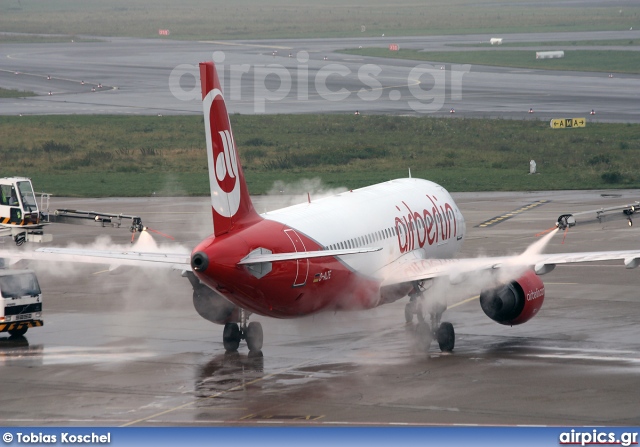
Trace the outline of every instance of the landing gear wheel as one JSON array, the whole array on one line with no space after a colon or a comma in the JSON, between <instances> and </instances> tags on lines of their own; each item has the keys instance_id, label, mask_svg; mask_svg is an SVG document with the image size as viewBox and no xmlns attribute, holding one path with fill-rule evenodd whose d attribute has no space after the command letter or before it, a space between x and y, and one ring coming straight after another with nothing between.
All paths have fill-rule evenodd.
<instances>
[{"instance_id":1,"label":"landing gear wheel","mask_svg":"<svg viewBox=\"0 0 640 447\"><path fill-rule=\"evenodd\" d=\"M455 343L455 332L452 324L448 322L442 322L436 332L436 336L441 352L449 352L453 351Z\"/></svg>"},{"instance_id":2,"label":"landing gear wheel","mask_svg":"<svg viewBox=\"0 0 640 447\"><path fill-rule=\"evenodd\" d=\"M223 344L226 351L236 351L239 346L241 338L241 333L239 327L237 323L228 323L224 325L223 336Z\"/></svg>"},{"instance_id":3,"label":"landing gear wheel","mask_svg":"<svg viewBox=\"0 0 640 447\"><path fill-rule=\"evenodd\" d=\"M413 323L413 315L415 314L419 323L425 322L425 320L421 303L415 301L411 301L405 305L405 319L406 323Z\"/></svg>"},{"instance_id":4,"label":"landing gear wheel","mask_svg":"<svg viewBox=\"0 0 640 447\"><path fill-rule=\"evenodd\" d=\"M429 348L433 337L431 329L427 322L423 321L418 323L415 330L417 345L419 349L426 352Z\"/></svg>"},{"instance_id":5,"label":"landing gear wheel","mask_svg":"<svg viewBox=\"0 0 640 447\"><path fill-rule=\"evenodd\" d=\"M414 303L410 302L405 305L405 319L406 323L412 323L413 319L414 309Z\"/></svg>"},{"instance_id":6,"label":"landing gear wheel","mask_svg":"<svg viewBox=\"0 0 640 447\"><path fill-rule=\"evenodd\" d=\"M261 351L263 344L263 332L262 328L261 323L257 322L252 322L247 325L246 331L246 336L245 336L248 348L250 352Z\"/></svg>"},{"instance_id":7,"label":"landing gear wheel","mask_svg":"<svg viewBox=\"0 0 640 447\"><path fill-rule=\"evenodd\" d=\"M11 337L12 336L22 336L27 332L28 328L29 327L25 326L18 329L13 329L8 331Z\"/></svg>"},{"instance_id":8,"label":"landing gear wheel","mask_svg":"<svg viewBox=\"0 0 640 447\"><path fill-rule=\"evenodd\" d=\"M416 306L416 312L415 312L417 317L418 323L424 323L426 322L424 313L422 305L419 302Z\"/></svg>"}]
</instances>

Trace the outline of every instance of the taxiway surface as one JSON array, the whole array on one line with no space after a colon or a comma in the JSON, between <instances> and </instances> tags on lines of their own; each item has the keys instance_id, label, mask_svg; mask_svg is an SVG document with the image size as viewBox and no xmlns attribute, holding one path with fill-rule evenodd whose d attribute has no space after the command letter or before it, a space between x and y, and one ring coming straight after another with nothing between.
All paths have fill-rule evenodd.
<instances>
[{"instance_id":1,"label":"taxiway surface","mask_svg":"<svg viewBox=\"0 0 640 447\"><path fill-rule=\"evenodd\" d=\"M265 424L410 425L486 424L639 425L640 325L639 271L605 264L560 267L544 277L547 297L538 317L519 327L503 327L484 316L474 293L461 293L461 304L446 311L444 319L453 322L458 336L453 354L441 354L434 343L428 355L415 349L411 326L404 323L404 300L366 312L326 314L294 321L251 317L263 324L265 335L263 356L250 358L244 343L237 354L225 354L221 340L222 328L199 317L191 304L191 286L178 272L150 273L135 268L108 272L106 267L34 264L44 295L44 325L19 338L0 337L0 424L11 426L74 425L136 426ZM533 234L552 226L559 214L632 202L639 198L633 190L536 193L475 193L453 194L468 223L463 256L496 255L520 252L537 239ZM210 211L205 198L57 199L52 206L138 214L146 225L177 237L177 245L191 247L210 231ZM582 251L636 248L640 231L621 220L601 225L584 225L570 231L563 246L559 234L546 251ZM55 245L92 243L98 235L108 235L113 243L128 246L130 235L126 229L110 229L52 224ZM551 201L490 227L476 227L482 222L542 199ZM281 197L255 199L260 212L275 207ZM0 249L13 247L7 239Z\"/></svg>"},{"instance_id":2,"label":"taxiway surface","mask_svg":"<svg viewBox=\"0 0 640 447\"><path fill-rule=\"evenodd\" d=\"M458 116L517 119L526 118L544 119L588 116L591 121L640 122L640 76L617 74L610 79L608 72L592 73L506 68L442 63L436 60L428 63L395 59L363 57L334 53L343 48L384 47L396 42L400 47L427 51L488 50L484 48L452 46L448 44L475 44L489 41L491 35L244 41L185 42L172 40L112 38L99 42L78 42L39 44L7 44L0 47L0 87L32 91L41 96L18 99L0 99L0 115L41 114L201 114L198 62L215 59L222 74L227 104L231 113L355 113L383 113L449 116L452 108ZM506 42L524 42L639 39L639 31L502 35ZM538 48L527 46L533 60Z\"/></svg>"}]
</instances>

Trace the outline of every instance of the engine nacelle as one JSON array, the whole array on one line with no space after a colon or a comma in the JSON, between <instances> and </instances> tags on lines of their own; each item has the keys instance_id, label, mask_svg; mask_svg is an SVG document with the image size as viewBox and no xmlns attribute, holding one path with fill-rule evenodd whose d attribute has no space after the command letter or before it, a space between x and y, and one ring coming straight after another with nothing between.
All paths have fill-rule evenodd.
<instances>
[{"instance_id":1,"label":"engine nacelle","mask_svg":"<svg viewBox=\"0 0 640 447\"><path fill-rule=\"evenodd\" d=\"M483 291L480 296L480 303L483 310L486 315L493 320L501 324L508 325L516 325L524 323L536 315L543 303L544 299L545 291L543 282L535 272L529 270L518 279L493 289Z\"/></svg>"},{"instance_id":2,"label":"engine nacelle","mask_svg":"<svg viewBox=\"0 0 640 447\"><path fill-rule=\"evenodd\" d=\"M232 322L239 322L239 308L230 302L225 298L213 290L203 285L199 285L194 288L193 295L193 303L195 308L199 315L211 322L219 324L224 324Z\"/></svg>"}]
</instances>

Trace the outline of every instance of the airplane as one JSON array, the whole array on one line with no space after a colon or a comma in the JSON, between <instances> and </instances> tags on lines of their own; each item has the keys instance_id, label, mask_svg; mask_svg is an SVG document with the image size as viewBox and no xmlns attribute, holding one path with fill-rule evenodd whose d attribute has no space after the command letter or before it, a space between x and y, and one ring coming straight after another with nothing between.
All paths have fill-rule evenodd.
<instances>
[{"instance_id":1,"label":"airplane","mask_svg":"<svg viewBox=\"0 0 640 447\"><path fill-rule=\"evenodd\" d=\"M372 308L407 297L405 319L408 324L417 318L415 330L420 347L427 351L434 338L443 352L452 352L455 346L455 332L452 323L441 321L448 303L429 289L438 281L453 284L471 281L480 291L480 306L489 318L503 325L520 325L537 315L545 297L545 288L540 276L551 271L559 264L621 259L628 269L640 265L640 250L549 254L543 254L542 250L559 228L554 229L519 255L481 258L455 258L464 241L466 229L463 215L446 189L430 181L411 177L394 180L261 214L257 213L250 198L220 84L213 62L200 63L200 72L210 186L213 233L189 252L102 251L89 249L41 248L34 251L0 251L0 259L40 259L154 267L181 271L193 286L193 301L196 311L207 320L223 325L223 346L228 351L236 351L244 339L250 352L260 353L264 344L261 323L248 320L252 314L283 319L300 317L320 312Z\"/></svg>"}]
</instances>

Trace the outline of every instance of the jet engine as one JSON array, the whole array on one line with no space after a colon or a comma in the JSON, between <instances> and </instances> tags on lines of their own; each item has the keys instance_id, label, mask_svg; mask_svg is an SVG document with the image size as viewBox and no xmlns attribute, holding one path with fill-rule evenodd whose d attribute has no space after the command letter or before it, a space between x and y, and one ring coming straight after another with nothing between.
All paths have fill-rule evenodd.
<instances>
[{"instance_id":1,"label":"jet engine","mask_svg":"<svg viewBox=\"0 0 640 447\"><path fill-rule=\"evenodd\" d=\"M218 293L200 282L192 272L186 272L182 275L187 277L192 285L193 289L193 305L198 314L207 320L217 324L236 323L240 321L240 309Z\"/></svg>"},{"instance_id":2,"label":"jet engine","mask_svg":"<svg viewBox=\"0 0 640 447\"><path fill-rule=\"evenodd\" d=\"M486 315L493 320L501 324L508 325L516 325L524 323L532 318L536 314L543 304L545 292L544 285L542 281L534 271L529 270L518 279L491 289L483 291L480 296L480 303L483 310Z\"/></svg>"},{"instance_id":3,"label":"jet engine","mask_svg":"<svg viewBox=\"0 0 640 447\"><path fill-rule=\"evenodd\" d=\"M209 321L219 324L223 324L239 321L239 309L225 298L208 287L200 285L194 288L193 295L193 303L198 314Z\"/></svg>"}]
</instances>

